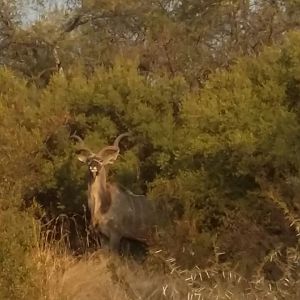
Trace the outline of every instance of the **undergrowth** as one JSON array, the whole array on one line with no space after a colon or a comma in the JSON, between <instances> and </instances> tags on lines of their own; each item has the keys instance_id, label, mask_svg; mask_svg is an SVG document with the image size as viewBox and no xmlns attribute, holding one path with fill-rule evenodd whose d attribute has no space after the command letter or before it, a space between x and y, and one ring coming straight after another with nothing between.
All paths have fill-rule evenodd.
<instances>
[{"instance_id":1,"label":"undergrowth","mask_svg":"<svg viewBox=\"0 0 300 300\"><path fill-rule=\"evenodd\" d=\"M38 249L35 253L35 261L38 268L40 279L40 299L55 300L78 299L82 300L87 299L91 300L95 299L147 299L151 300L162 299L240 299L299 299L300 293L300 259L299 244L295 247L279 247L269 253L251 278L246 278L237 272L234 266L220 262L219 257L223 254L217 246L214 247L214 258L209 267L205 269L195 266L191 269L183 269L169 253L162 249L151 249L147 258L143 263L138 263L131 259L112 254L100 249L92 252L86 252L81 255L73 255L69 250L67 239L63 235L59 241L54 239L55 234L49 230L44 232L38 245ZM267 277L268 268L274 273L278 270L279 278ZM291 226L298 222L285 211L288 220L293 219Z\"/></svg>"},{"instance_id":2,"label":"undergrowth","mask_svg":"<svg viewBox=\"0 0 300 300\"><path fill-rule=\"evenodd\" d=\"M181 269L173 258L168 258L163 251L154 251L142 265L102 251L98 251L90 255L85 255L79 258L75 258L65 252L58 252L49 246L40 250L36 258L43 273L43 280L41 292L41 299L55 300L60 299L168 299L299 299L300 283L296 273L299 269L299 253L296 253L296 249L289 249L285 266L284 276L276 282L267 281L259 272L250 282L230 268L225 266L216 264L210 268L204 270L196 266L191 270ZM270 262L278 262L280 253L278 251L267 258Z\"/></svg>"}]
</instances>

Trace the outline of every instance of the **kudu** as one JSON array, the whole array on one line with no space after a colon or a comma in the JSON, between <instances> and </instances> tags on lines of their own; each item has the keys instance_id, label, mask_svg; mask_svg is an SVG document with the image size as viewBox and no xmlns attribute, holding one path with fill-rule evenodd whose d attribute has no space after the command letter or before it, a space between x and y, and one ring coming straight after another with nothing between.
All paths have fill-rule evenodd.
<instances>
[{"instance_id":1,"label":"kudu","mask_svg":"<svg viewBox=\"0 0 300 300\"><path fill-rule=\"evenodd\" d=\"M71 136L78 140L81 145L78 151L78 159L82 162L87 164L89 168L88 189L88 204L91 216L91 220L92 226L96 231L100 233L101 242L111 250L116 251L120 251L120 243L122 238L134 240L142 242L147 245L151 239L155 222L155 217L154 209L151 202L143 195L137 195L113 183L108 182L107 174L108 165L113 164L118 157L120 150L119 143L122 138L129 135L128 133L123 133L116 138L113 145L102 148L98 153L94 153L86 146L81 138L75 135Z\"/></svg>"}]
</instances>

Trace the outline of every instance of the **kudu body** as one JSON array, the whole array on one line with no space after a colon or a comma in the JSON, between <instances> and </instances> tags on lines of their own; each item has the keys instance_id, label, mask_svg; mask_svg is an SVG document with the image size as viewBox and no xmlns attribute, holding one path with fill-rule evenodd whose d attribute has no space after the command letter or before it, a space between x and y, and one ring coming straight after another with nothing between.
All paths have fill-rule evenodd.
<instances>
[{"instance_id":1,"label":"kudu body","mask_svg":"<svg viewBox=\"0 0 300 300\"><path fill-rule=\"evenodd\" d=\"M111 250L120 251L120 242L122 238L137 240L147 244L151 239L152 233L155 223L155 216L154 209L151 202L144 195L136 195L116 184L109 183L107 177L109 164L113 164L117 158L120 150L119 145L120 140L129 134L125 133L118 136L115 140L113 146L107 146L102 149L96 154L91 151L87 148L79 137L72 135L81 142L80 153L77 158L82 162L87 163L89 168L88 191L88 204L91 216L92 227L97 231L102 235L101 244L106 240L106 244Z\"/></svg>"}]
</instances>

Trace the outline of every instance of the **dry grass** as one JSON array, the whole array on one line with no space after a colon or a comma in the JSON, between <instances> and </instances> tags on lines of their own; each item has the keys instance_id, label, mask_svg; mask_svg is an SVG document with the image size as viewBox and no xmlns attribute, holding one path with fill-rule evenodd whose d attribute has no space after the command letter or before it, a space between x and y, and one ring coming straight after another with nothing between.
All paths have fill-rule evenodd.
<instances>
[{"instance_id":1,"label":"dry grass","mask_svg":"<svg viewBox=\"0 0 300 300\"><path fill-rule=\"evenodd\" d=\"M79 258L74 258L66 253L58 253L57 250L51 250L49 247L42 250L39 254L37 258L40 264L40 270L44 279L41 283L41 291L42 299L54 300L63 299L82 300L87 299L91 300L95 299L165 299L164 295L163 286L169 283L175 291L176 286L180 286L180 279L172 279L171 275L165 274L161 271L155 270L151 271L149 266L142 266L132 261L123 259L119 257L100 250L91 255L87 255ZM171 299L181 299L178 295L174 295Z\"/></svg>"},{"instance_id":2,"label":"dry grass","mask_svg":"<svg viewBox=\"0 0 300 300\"><path fill-rule=\"evenodd\" d=\"M189 299L267 299L300 299L300 281L295 275L299 268L299 254L292 250L288 253L289 267L282 278L276 282L268 282L259 273L252 281L248 281L233 271L223 266L216 265L210 269L202 270L196 267L192 270L182 270L172 258L165 259L166 254L161 251L154 251L142 265L130 260L119 257L100 250L93 254L75 258L63 251L45 246L36 257L42 277L40 281L41 285L41 299L54 300L83 300L142 299L154 300L159 299ZM277 259L272 256L272 261Z\"/></svg>"},{"instance_id":3,"label":"dry grass","mask_svg":"<svg viewBox=\"0 0 300 300\"><path fill-rule=\"evenodd\" d=\"M260 299L264 300L285 299L300 299L300 241L296 247L289 248L282 246L269 253L256 271L256 275L250 280L245 279L230 266L218 263L219 249L215 248L215 260L209 269L201 269L196 266L191 270L185 270L178 266L174 258L170 257L165 251L152 249L148 257L144 263L140 264L132 260L123 258L101 250L75 257L67 252L64 242L50 242L45 238L46 242L39 241L39 249L35 254L35 259L39 272L40 299L51 300L102 300L124 299L133 300L140 299L151 300L168 299L172 300L219 299L245 300ZM266 280L266 265L272 265L271 270L279 269L280 276L275 280ZM285 208L284 211L288 221L292 220L291 225L295 227L295 232L299 237L299 222Z\"/></svg>"}]
</instances>

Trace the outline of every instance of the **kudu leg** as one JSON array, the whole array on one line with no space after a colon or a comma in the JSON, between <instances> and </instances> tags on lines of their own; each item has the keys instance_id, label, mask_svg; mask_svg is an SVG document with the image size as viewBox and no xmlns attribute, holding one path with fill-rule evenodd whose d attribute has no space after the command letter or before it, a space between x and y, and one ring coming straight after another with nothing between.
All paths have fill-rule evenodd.
<instances>
[{"instance_id":1,"label":"kudu leg","mask_svg":"<svg viewBox=\"0 0 300 300\"><path fill-rule=\"evenodd\" d=\"M104 249L108 250L109 248L109 241L108 237L104 236L106 235L100 234L100 238L101 248Z\"/></svg>"},{"instance_id":2,"label":"kudu leg","mask_svg":"<svg viewBox=\"0 0 300 300\"><path fill-rule=\"evenodd\" d=\"M109 243L109 247L111 251L116 252L118 252L119 254L120 248L120 244L121 238L119 234L115 233L114 233L110 235Z\"/></svg>"}]
</instances>

